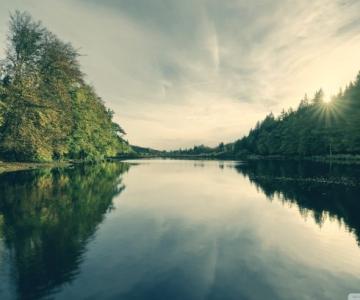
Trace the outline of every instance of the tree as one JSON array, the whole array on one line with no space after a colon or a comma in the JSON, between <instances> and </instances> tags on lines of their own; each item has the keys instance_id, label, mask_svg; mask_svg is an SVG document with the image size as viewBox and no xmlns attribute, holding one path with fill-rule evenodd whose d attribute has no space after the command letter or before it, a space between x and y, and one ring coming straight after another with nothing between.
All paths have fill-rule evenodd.
<instances>
[{"instance_id":1,"label":"tree","mask_svg":"<svg viewBox=\"0 0 360 300\"><path fill-rule=\"evenodd\" d=\"M268 115L262 122L257 122L255 128L251 130L248 135L239 140L234 143L234 154L247 154L251 153L264 155L275 154L290 156L328 155L330 154L360 154L360 74L360 72L355 81L349 84L347 88L333 97L330 104L324 104L324 93L322 89L318 90L310 103L306 94L302 100L297 110L282 111L279 117L274 118L272 114Z\"/></svg>"},{"instance_id":2,"label":"tree","mask_svg":"<svg viewBox=\"0 0 360 300\"><path fill-rule=\"evenodd\" d=\"M16 11L10 18L7 54L1 69L0 104L4 109L0 119L0 154L4 159L27 161L49 161L53 159L63 159L76 158L92 160L116 155L117 152L130 151L129 147L122 138L126 131L112 121L113 116L92 87L85 83L84 75L81 71L79 61L79 53L68 43L64 43L40 23L33 21L29 14Z\"/></svg>"},{"instance_id":3,"label":"tree","mask_svg":"<svg viewBox=\"0 0 360 300\"><path fill-rule=\"evenodd\" d=\"M313 103L315 104L319 104L323 103L324 99L324 93L322 89L319 89L315 94L313 99Z\"/></svg>"}]
</instances>

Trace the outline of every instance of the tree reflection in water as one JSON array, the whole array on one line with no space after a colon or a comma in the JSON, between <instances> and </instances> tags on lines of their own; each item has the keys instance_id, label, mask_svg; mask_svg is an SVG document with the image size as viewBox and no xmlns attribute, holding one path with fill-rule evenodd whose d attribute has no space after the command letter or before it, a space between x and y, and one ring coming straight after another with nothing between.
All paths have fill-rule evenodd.
<instances>
[{"instance_id":1,"label":"tree reflection in water","mask_svg":"<svg viewBox=\"0 0 360 300\"><path fill-rule=\"evenodd\" d=\"M115 196L122 192L125 187L122 183L121 175L128 170L129 165L124 163L105 163L101 164L77 166L73 168L29 171L4 174L0 175L0 240L2 239L8 254L7 260L10 265L13 283L17 292L17 299L40 299L48 296L55 292L65 283L71 282L76 276L85 251L87 243L92 237L107 212L112 209L112 201Z\"/></svg>"},{"instance_id":2,"label":"tree reflection in water","mask_svg":"<svg viewBox=\"0 0 360 300\"><path fill-rule=\"evenodd\" d=\"M312 215L318 225L322 225L326 218L337 219L340 223L344 223L348 230L355 234L359 245L360 245L360 220L358 212L360 211L360 166L340 165L331 165L322 163L291 161L273 161L262 160L258 161L250 161L236 166L237 171L246 176L271 200L276 196L286 202L296 203L301 214L305 217Z\"/></svg>"}]
</instances>

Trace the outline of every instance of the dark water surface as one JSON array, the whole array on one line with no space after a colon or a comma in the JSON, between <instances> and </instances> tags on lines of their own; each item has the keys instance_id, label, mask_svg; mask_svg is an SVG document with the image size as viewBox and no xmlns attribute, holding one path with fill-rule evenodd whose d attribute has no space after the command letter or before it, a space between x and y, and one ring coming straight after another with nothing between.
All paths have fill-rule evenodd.
<instances>
[{"instance_id":1,"label":"dark water surface","mask_svg":"<svg viewBox=\"0 0 360 300\"><path fill-rule=\"evenodd\" d=\"M323 299L346 300L349 293L360 293L360 167L323 164L270 161L245 163L161 160L110 163L64 169L42 170L0 174L0 299L145 299L156 300L216 299L257 300L270 299L296 300Z\"/></svg>"}]
</instances>

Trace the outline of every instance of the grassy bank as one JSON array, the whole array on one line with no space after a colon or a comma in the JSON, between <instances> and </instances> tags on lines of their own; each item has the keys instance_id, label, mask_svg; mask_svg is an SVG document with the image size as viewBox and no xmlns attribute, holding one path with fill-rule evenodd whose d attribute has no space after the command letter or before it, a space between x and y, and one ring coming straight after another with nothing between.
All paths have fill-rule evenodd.
<instances>
[{"instance_id":1,"label":"grassy bank","mask_svg":"<svg viewBox=\"0 0 360 300\"><path fill-rule=\"evenodd\" d=\"M69 166L73 163L71 162L56 162L38 163L34 163L30 162L26 163L20 162L0 162L0 173L9 172L19 171L24 170L29 170L43 168L47 168L64 167Z\"/></svg>"},{"instance_id":2,"label":"grassy bank","mask_svg":"<svg viewBox=\"0 0 360 300\"><path fill-rule=\"evenodd\" d=\"M123 157L111 158L96 161L80 160L55 161L51 162L12 162L0 161L0 173L20 171L37 169L46 168L61 168L70 166L74 165L85 164L89 164L107 161L121 161L127 159L132 159L143 158L137 155L124 155Z\"/></svg>"},{"instance_id":3,"label":"grassy bank","mask_svg":"<svg viewBox=\"0 0 360 300\"><path fill-rule=\"evenodd\" d=\"M305 159L314 160L312 161L329 162L345 164L360 164L360 155L342 155L338 154L340 155L335 155L329 156L331 155L323 156L316 156L308 157Z\"/></svg>"}]
</instances>

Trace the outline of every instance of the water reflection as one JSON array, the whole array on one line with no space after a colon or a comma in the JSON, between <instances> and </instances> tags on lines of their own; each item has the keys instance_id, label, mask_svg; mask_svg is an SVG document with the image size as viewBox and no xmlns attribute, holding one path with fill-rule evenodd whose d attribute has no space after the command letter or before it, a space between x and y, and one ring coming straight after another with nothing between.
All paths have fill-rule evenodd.
<instances>
[{"instance_id":1,"label":"water reflection","mask_svg":"<svg viewBox=\"0 0 360 300\"><path fill-rule=\"evenodd\" d=\"M331 165L322 163L289 161L251 161L246 163L238 164L236 168L240 173L246 176L270 199L279 198L284 201L297 204L300 212L306 219L310 214L320 227L327 218L336 219L341 223L345 223L346 227L356 235L357 240L360 246L360 220L359 216L360 206L359 196L360 196L360 166L338 165Z\"/></svg>"},{"instance_id":2,"label":"water reflection","mask_svg":"<svg viewBox=\"0 0 360 300\"><path fill-rule=\"evenodd\" d=\"M128 170L128 165L120 163L109 163L92 166L79 166L75 168L59 169L9 173L0 176L0 238L3 242L6 251L2 250L2 268L8 265L10 280L9 287L0 289L0 295L6 299L6 295L1 293L11 290L16 290L16 299L41 299L55 292L65 283L69 283L77 276L87 243L93 236L98 226L103 220L105 213L112 209L112 201L114 196L122 192L124 186L120 175ZM6 278L1 278L4 285Z\"/></svg>"},{"instance_id":3,"label":"water reflection","mask_svg":"<svg viewBox=\"0 0 360 300\"><path fill-rule=\"evenodd\" d=\"M130 165L121 163L80 167L72 169L15 173L0 176L0 188L3 192L0 197L0 300L19 299L102 299L113 300L126 299L167 300L171 299L252 300L268 299L281 300L329 300L346 299L348 292L360 292L360 250L352 234L337 225L339 219L358 236L359 228L356 215L359 190L357 169L353 168L323 165L274 162L253 162L246 164L237 164L233 162L150 160L140 161L125 175ZM303 217L307 214L315 216L305 222Z\"/></svg>"}]
</instances>

